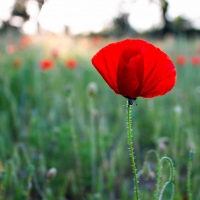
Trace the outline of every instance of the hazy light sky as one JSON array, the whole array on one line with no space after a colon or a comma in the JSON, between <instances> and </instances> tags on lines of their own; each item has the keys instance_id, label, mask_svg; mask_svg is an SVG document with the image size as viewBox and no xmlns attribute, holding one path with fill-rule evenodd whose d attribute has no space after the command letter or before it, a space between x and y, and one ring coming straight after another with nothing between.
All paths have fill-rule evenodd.
<instances>
[{"instance_id":1,"label":"hazy light sky","mask_svg":"<svg viewBox=\"0 0 200 200\"><path fill-rule=\"evenodd\" d=\"M27 10L31 17L29 21L24 24L23 29L28 33L36 33L37 27L36 23L38 20L42 28L58 33L64 31L65 24L68 27L71 34L86 33L92 31L97 32L101 30L112 22L113 17L115 17L121 12L125 12L130 13L129 20L130 24L138 31L141 32L151 28L160 26L162 23L161 12L159 4L159 0L138 0L68 0L47 0L39 13L37 4L34 0L30 0L27 6ZM180 15L192 21L193 25L197 28L200 28L200 0L168 0L169 3L168 18L173 19ZM4 20L9 19L11 7L16 0L0 0L0 19ZM18 18L15 18L11 20L12 24L20 23Z\"/></svg>"}]
</instances>

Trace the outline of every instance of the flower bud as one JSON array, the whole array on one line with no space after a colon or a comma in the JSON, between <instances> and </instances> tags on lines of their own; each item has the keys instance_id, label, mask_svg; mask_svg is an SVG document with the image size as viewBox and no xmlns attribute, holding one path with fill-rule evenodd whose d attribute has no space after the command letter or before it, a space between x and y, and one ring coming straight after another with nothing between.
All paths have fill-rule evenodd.
<instances>
[{"instance_id":1,"label":"flower bud","mask_svg":"<svg viewBox=\"0 0 200 200\"><path fill-rule=\"evenodd\" d=\"M174 195L174 186L173 182L169 181L168 183L167 181L165 185L164 185L162 190L161 191L159 198L159 200L172 200Z\"/></svg>"},{"instance_id":2,"label":"flower bud","mask_svg":"<svg viewBox=\"0 0 200 200\"><path fill-rule=\"evenodd\" d=\"M60 132L60 128L56 126L56 128L55 126L53 130L55 134L59 134Z\"/></svg>"},{"instance_id":3,"label":"flower bud","mask_svg":"<svg viewBox=\"0 0 200 200\"><path fill-rule=\"evenodd\" d=\"M181 114L182 112L182 107L179 105L178 105L174 107L174 112L177 114Z\"/></svg>"},{"instance_id":4,"label":"flower bud","mask_svg":"<svg viewBox=\"0 0 200 200\"><path fill-rule=\"evenodd\" d=\"M87 89L88 90L88 94L91 96L95 96L98 90L97 84L94 82L90 82Z\"/></svg>"},{"instance_id":5,"label":"flower bud","mask_svg":"<svg viewBox=\"0 0 200 200\"><path fill-rule=\"evenodd\" d=\"M158 149L163 152L167 149L165 148L167 148L165 143L163 142L159 142L158 145Z\"/></svg>"},{"instance_id":6,"label":"flower bud","mask_svg":"<svg viewBox=\"0 0 200 200\"><path fill-rule=\"evenodd\" d=\"M190 150L189 155L189 159L193 159L194 155L194 151L192 150Z\"/></svg>"},{"instance_id":7,"label":"flower bud","mask_svg":"<svg viewBox=\"0 0 200 200\"><path fill-rule=\"evenodd\" d=\"M67 85L65 89L65 91L68 97L69 96L70 96L72 91L72 87L69 85Z\"/></svg>"},{"instance_id":8,"label":"flower bud","mask_svg":"<svg viewBox=\"0 0 200 200\"><path fill-rule=\"evenodd\" d=\"M93 109L95 110L92 110L92 116L95 118L97 118L99 114L97 110Z\"/></svg>"},{"instance_id":9,"label":"flower bud","mask_svg":"<svg viewBox=\"0 0 200 200\"><path fill-rule=\"evenodd\" d=\"M155 178L155 174L151 169L147 161L145 161L143 165L142 174L143 178L146 180Z\"/></svg>"},{"instance_id":10,"label":"flower bud","mask_svg":"<svg viewBox=\"0 0 200 200\"><path fill-rule=\"evenodd\" d=\"M163 137L159 139L158 140L157 144L158 142L158 149L163 152L166 151L169 145L169 141L170 143L169 138L165 137Z\"/></svg>"},{"instance_id":11,"label":"flower bud","mask_svg":"<svg viewBox=\"0 0 200 200\"><path fill-rule=\"evenodd\" d=\"M47 179L51 180L51 179L55 177L57 173L57 169L56 168L52 168L48 170L46 175Z\"/></svg>"}]
</instances>

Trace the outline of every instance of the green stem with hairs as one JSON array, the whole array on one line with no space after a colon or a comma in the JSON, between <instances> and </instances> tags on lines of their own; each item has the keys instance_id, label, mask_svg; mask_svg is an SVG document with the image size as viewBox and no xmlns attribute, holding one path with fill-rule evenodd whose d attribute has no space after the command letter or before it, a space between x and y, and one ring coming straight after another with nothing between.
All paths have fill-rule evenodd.
<instances>
[{"instance_id":1,"label":"green stem with hairs","mask_svg":"<svg viewBox=\"0 0 200 200\"><path fill-rule=\"evenodd\" d=\"M80 153L80 148L79 148L80 146L78 140L78 136L76 132L74 126L75 128L74 117L74 110L71 108L73 108L72 104L71 99L69 96L67 102L68 103L70 115L71 115L71 118L69 124L70 122L70 130L72 137L72 143L74 150L75 162L77 169L77 174L78 180L76 180L78 184L80 190L80 194L83 195L83 186L82 173L81 175L82 169L82 165L80 156L79 151Z\"/></svg>"},{"instance_id":2,"label":"green stem with hairs","mask_svg":"<svg viewBox=\"0 0 200 200\"><path fill-rule=\"evenodd\" d=\"M134 188L135 186L134 193L134 199L139 200L139 194L138 181L136 165L135 160L134 152L132 144L133 143L132 141L132 137L131 120L131 111L130 104L128 101L127 106L127 126L128 142L130 154L132 164L132 168L134 177Z\"/></svg>"},{"instance_id":3,"label":"green stem with hairs","mask_svg":"<svg viewBox=\"0 0 200 200\"><path fill-rule=\"evenodd\" d=\"M192 160L194 156L194 152L191 150L189 154L189 157L187 169L187 186L188 200L192 200L191 184L191 176L192 164Z\"/></svg>"},{"instance_id":4,"label":"green stem with hairs","mask_svg":"<svg viewBox=\"0 0 200 200\"><path fill-rule=\"evenodd\" d=\"M156 159L157 162L159 162L159 156L156 150L150 149L152 150L150 150L146 153L145 158L144 160L147 161L149 160L150 155L154 155Z\"/></svg>"},{"instance_id":5,"label":"green stem with hairs","mask_svg":"<svg viewBox=\"0 0 200 200\"><path fill-rule=\"evenodd\" d=\"M92 114L92 113L94 110L94 101L93 97L90 97L90 119L91 131L90 135L91 143L91 168L92 178L91 182L92 190L93 195L96 191L96 183L97 179L96 174L97 174L96 161L96 155L97 157L96 152L97 154L96 147L96 138L95 123L94 118Z\"/></svg>"}]
</instances>

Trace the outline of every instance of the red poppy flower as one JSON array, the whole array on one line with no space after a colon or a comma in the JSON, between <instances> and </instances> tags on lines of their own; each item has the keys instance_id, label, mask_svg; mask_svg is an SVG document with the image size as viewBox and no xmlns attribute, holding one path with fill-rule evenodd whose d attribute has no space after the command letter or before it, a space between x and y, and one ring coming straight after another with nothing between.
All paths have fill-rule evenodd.
<instances>
[{"instance_id":1,"label":"red poppy flower","mask_svg":"<svg viewBox=\"0 0 200 200\"><path fill-rule=\"evenodd\" d=\"M12 54L16 53L16 49L15 45L10 44L10 46L9 44L6 48L6 50L8 54Z\"/></svg>"},{"instance_id":2,"label":"red poppy flower","mask_svg":"<svg viewBox=\"0 0 200 200\"><path fill-rule=\"evenodd\" d=\"M59 53L57 49L52 49L51 54L53 58L57 59L59 57Z\"/></svg>"},{"instance_id":3,"label":"red poppy flower","mask_svg":"<svg viewBox=\"0 0 200 200\"><path fill-rule=\"evenodd\" d=\"M199 66L200 64L200 57L198 56L192 56L191 59L191 63L195 66Z\"/></svg>"},{"instance_id":4,"label":"red poppy flower","mask_svg":"<svg viewBox=\"0 0 200 200\"><path fill-rule=\"evenodd\" d=\"M105 47L100 50L92 59L92 63L104 79L108 84L116 93L128 98L134 99L140 96L146 98L151 98L156 96L160 96L165 94L171 90L175 84L176 80L176 72L175 67L173 63L165 53L160 50L160 49L145 41L137 39L128 39L118 42L112 43Z\"/></svg>"},{"instance_id":5,"label":"red poppy flower","mask_svg":"<svg viewBox=\"0 0 200 200\"><path fill-rule=\"evenodd\" d=\"M73 59L68 59L65 64L66 66L67 67L73 69L77 67L77 61Z\"/></svg>"},{"instance_id":6,"label":"red poppy flower","mask_svg":"<svg viewBox=\"0 0 200 200\"><path fill-rule=\"evenodd\" d=\"M20 39L20 48L23 49L29 46L32 42L31 38L28 36L22 36Z\"/></svg>"},{"instance_id":7,"label":"red poppy flower","mask_svg":"<svg viewBox=\"0 0 200 200\"><path fill-rule=\"evenodd\" d=\"M43 70L47 70L52 69L54 65L53 61L46 59L44 59L40 61L40 68Z\"/></svg>"},{"instance_id":8,"label":"red poppy flower","mask_svg":"<svg viewBox=\"0 0 200 200\"><path fill-rule=\"evenodd\" d=\"M200 54L200 44L197 48L197 50Z\"/></svg>"},{"instance_id":9,"label":"red poppy flower","mask_svg":"<svg viewBox=\"0 0 200 200\"><path fill-rule=\"evenodd\" d=\"M22 59L20 58L16 58L13 62L14 67L18 68L21 67L22 63Z\"/></svg>"},{"instance_id":10,"label":"red poppy flower","mask_svg":"<svg viewBox=\"0 0 200 200\"><path fill-rule=\"evenodd\" d=\"M97 46L101 43L102 39L100 36L96 36L92 38L92 44L95 46Z\"/></svg>"},{"instance_id":11,"label":"red poppy flower","mask_svg":"<svg viewBox=\"0 0 200 200\"><path fill-rule=\"evenodd\" d=\"M180 55L176 57L176 61L177 65L182 66L186 65L186 57L181 55Z\"/></svg>"}]
</instances>

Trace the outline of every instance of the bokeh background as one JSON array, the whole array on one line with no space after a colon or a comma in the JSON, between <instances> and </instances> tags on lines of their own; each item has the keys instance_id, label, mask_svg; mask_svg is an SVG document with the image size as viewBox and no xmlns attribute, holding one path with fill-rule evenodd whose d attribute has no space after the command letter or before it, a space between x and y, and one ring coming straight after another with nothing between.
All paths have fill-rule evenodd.
<instances>
[{"instance_id":1,"label":"bokeh background","mask_svg":"<svg viewBox=\"0 0 200 200\"><path fill-rule=\"evenodd\" d=\"M179 0L175 1L171 0L120 0L111 0L107 1L95 0L86 0L82 1L78 0L58 0L60 1L52 0L8 0L6 1L0 0L0 23L1 31L11 27L19 28L23 33L30 34L37 34L48 30L55 33L63 33L73 35L82 34L87 35L101 32L101 34L106 35L122 36L127 35L134 36L138 33L151 32L153 33L157 31L159 34L172 33L179 33L184 32L188 34L198 32L200 25L200 17L199 10L200 2L197 0Z\"/></svg>"},{"instance_id":2,"label":"bokeh background","mask_svg":"<svg viewBox=\"0 0 200 200\"><path fill-rule=\"evenodd\" d=\"M189 152L192 150L196 154L192 158L191 187L194 200L200 200L199 184L200 180L200 150L199 146L200 136L200 0L194 0L45 0L0 0L0 199L5 200L126 200L133 198L134 186L131 165L127 143L126 116L126 99L116 94L111 90L91 64L91 58L96 52L107 44L127 38L142 38L156 45L168 54L176 66L177 72L177 84L171 92L164 96L151 99L138 98L137 102L132 107L133 145L135 149L141 199L153 199L156 185L156 172L159 158L166 156L171 158L175 166L175 200L190 200L187 191L187 181ZM168 164L163 166L162 185L168 180L169 172Z\"/></svg>"}]
</instances>

